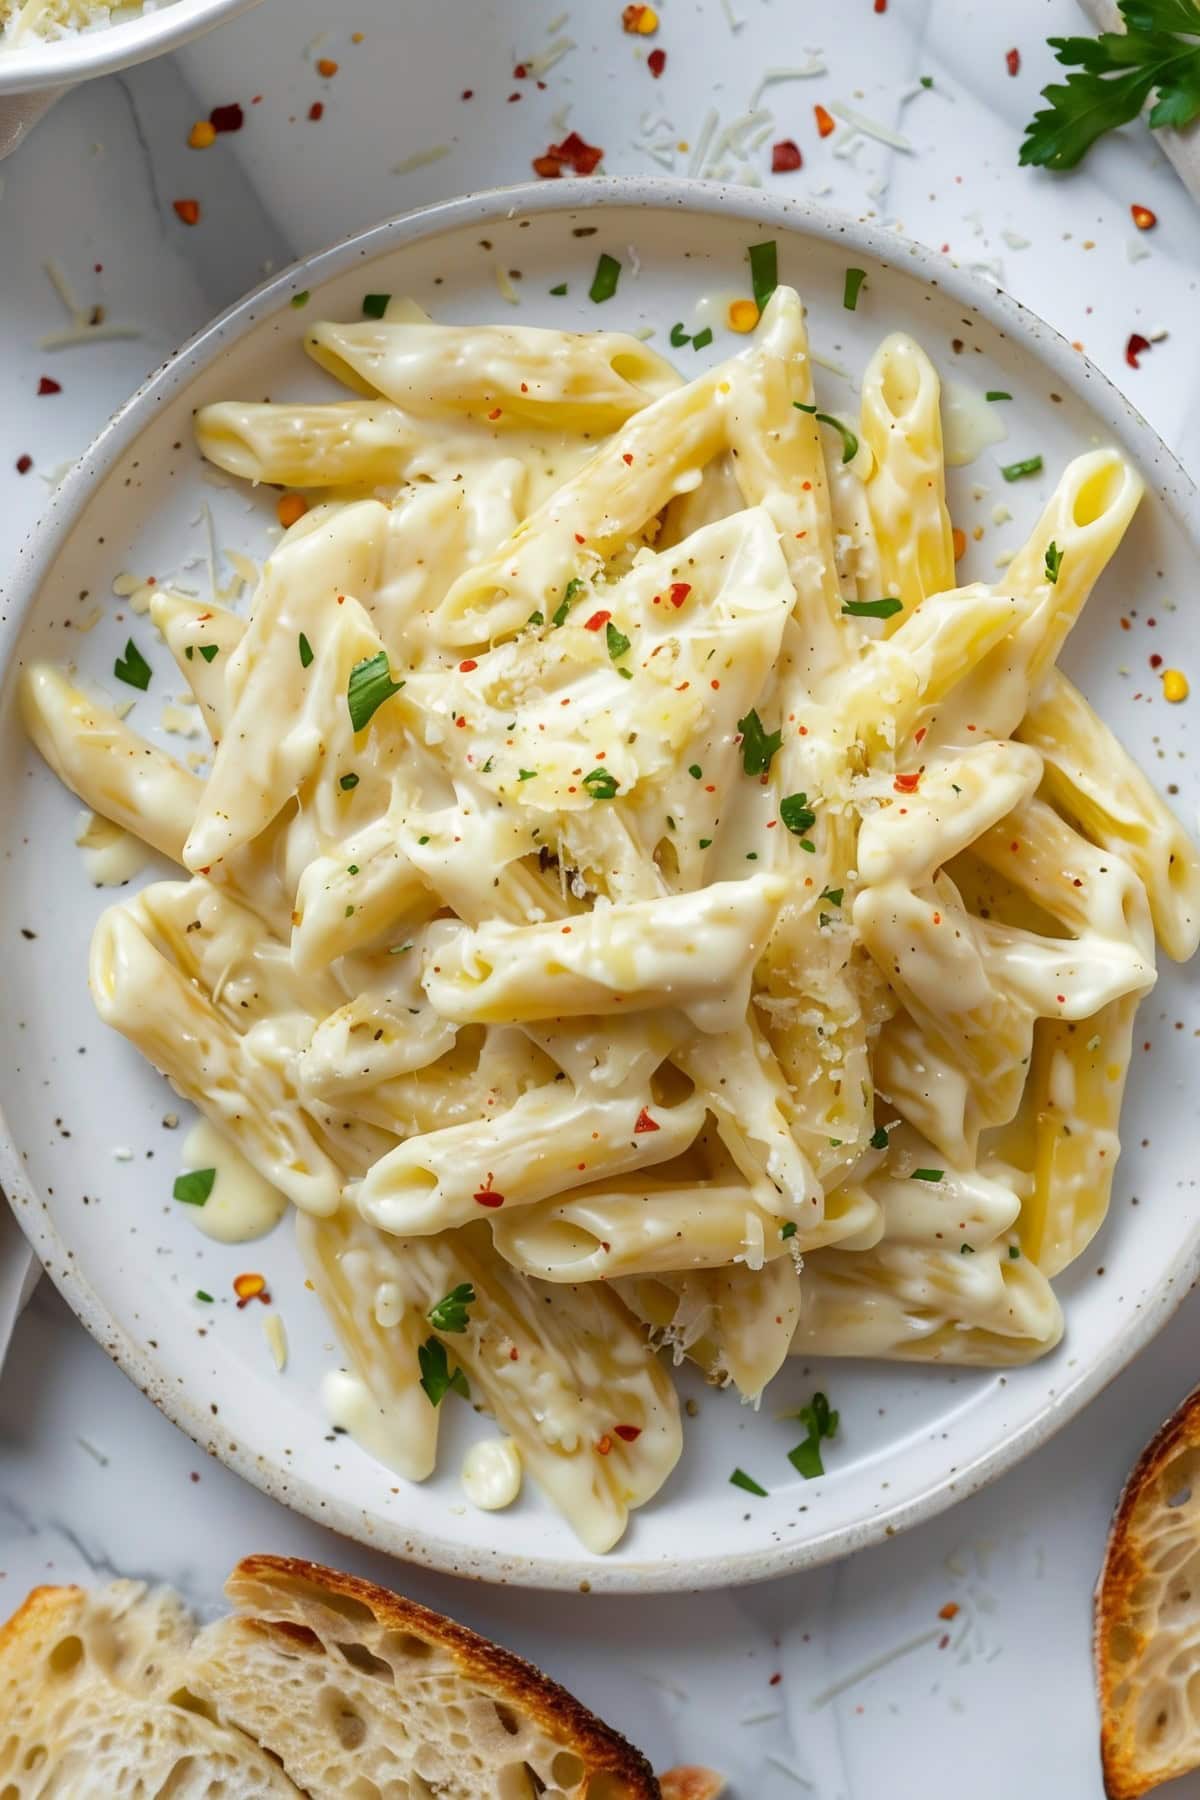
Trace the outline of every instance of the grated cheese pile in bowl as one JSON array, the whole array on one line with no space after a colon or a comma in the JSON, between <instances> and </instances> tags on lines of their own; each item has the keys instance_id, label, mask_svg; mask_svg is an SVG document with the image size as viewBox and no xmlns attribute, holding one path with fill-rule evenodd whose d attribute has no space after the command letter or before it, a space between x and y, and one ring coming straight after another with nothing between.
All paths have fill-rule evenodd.
<instances>
[{"instance_id":1,"label":"grated cheese pile in bowl","mask_svg":"<svg viewBox=\"0 0 1200 1800\"><path fill-rule=\"evenodd\" d=\"M51 39L66 37L77 32L114 23L155 10L152 0L49 0L0 0L0 50L18 48L38 38Z\"/></svg>"}]
</instances>

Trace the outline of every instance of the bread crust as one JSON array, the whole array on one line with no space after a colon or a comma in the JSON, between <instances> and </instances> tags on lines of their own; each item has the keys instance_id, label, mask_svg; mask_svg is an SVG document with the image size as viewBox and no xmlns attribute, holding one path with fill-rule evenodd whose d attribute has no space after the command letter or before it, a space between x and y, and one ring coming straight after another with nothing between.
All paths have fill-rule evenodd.
<instances>
[{"instance_id":1,"label":"bread crust","mask_svg":"<svg viewBox=\"0 0 1200 1800\"><path fill-rule=\"evenodd\" d=\"M1132 1597L1146 1575L1145 1542L1138 1512L1143 1503L1153 1503L1153 1488L1173 1459L1183 1450L1200 1448L1200 1391L1194 1390L1148 1443L1126 1481L1117 1501L1095 1592L1093 1649L1101 1717L1101 1760L1106 1800L1137 1800L1150 1789L1200 1764L1200 1745L1194 1760L1177 1760L1169 1767L1147 1769L1124 1713L1113 1704L1115 1691L1130 1665L1118 1666L1109 1653L1113 1630L1122 1627L1134 1633ZM1151 1638L1139 1631L1131 1664L1141 1658Z\"/></svg>"},{"instance_id":2,"label":"bread crust","mask_svg":"<svg viewBox=\"0 0 1200 1800\"><path fill-rule=\"evenodd\" d=\"M0 1668L11 1654L24 1647L28 1639L45 1628L59 1616L74 1612L85 1597L85 1591L77 1586L62 1586L44 1585L32 1589L18 1608L0 1627Z\"/></svg>"},{"instance_id":3,"label":"bread crust","mask_svg":"<svg viewBox=\"0 0 1200 1800\"><path fill-rule=\"evenodd\" d=\"M226 1592L242 1617L262 1617L264 1596L246 1591L250 1584L304 1583L316 1590L315 1599L327 1596L352 1600L366 1607L381 1627L410 1633L448 1652L462 1673L493 1692L494 1696L524 1710L542 1730L582 1758L591 1779L602 1774L621 1784L625 1800L662 1800L662 1791L648 1761L618 1733L605 1725L576 1698L530 1663L450 1619L361 1578L303 1560L255 1554L240 1561L226 1583ZM287 1618L271 1622L288 1626Z\"/></svg>"}]
</instances>

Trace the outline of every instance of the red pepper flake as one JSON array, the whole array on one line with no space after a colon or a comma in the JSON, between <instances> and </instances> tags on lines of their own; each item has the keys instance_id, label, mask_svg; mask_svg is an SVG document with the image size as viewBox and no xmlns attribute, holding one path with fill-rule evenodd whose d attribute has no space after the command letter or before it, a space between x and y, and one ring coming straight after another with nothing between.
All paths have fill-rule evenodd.
<instances>
[{"instance_id":1,"label":"red pepper flake","mask_svg":"<svg viewBox=\"0 0 1200 1800\"><path fill-rule=\"evenodd\" d=\"M1153 210L1141 204L1133 203L1130 208L1132 218L1135 225L1139 231L1148 231L1157 225L1157 215Z\"/></svg>"},{"instance_id":2,"label":"red pepper flake","mask_svg":"<svg viewBox=\"0 0 1200 1800\"><path fill-rule=\"evenodd\" d=\"M584 628L589 631L598 632L608 623L612 616L609 610L599 610L590 617L585 623Z\"/></svg>"},{"instance_id":3,"label":"red pepper flake","mask_svg":"<svg viewBox=\"0 0 1200 1800\"><path fill-rule=\"evenodd\" d=\"M643 1108L639 1114L634 1127L635 1134L640 1134L659 1131L661 1127L650 1115L647 1109Z\"/></svg>"},{"instance_id":4,"label":"red pepper flake","mask_svg":"<svg viewBox=\"0 0 1200 1800\"><path fill-rule=\"evenodd\" d=\"M1140 368L1139 357L1151 348L1150 340L1138 333L1131 333L1128 339L1125 350L1125 360L1128 366L1136 370Z\"/></svg>"},{"instance_id":5,"label":"red pepper flake","mask_svg":"<svg viewBox=\"0 0 1200 1800\"><path fill-rule=\"evenodd\" d=\"M784 173L797 171L802 167L803 159L798 145L792 140L785 139L777 142L772 146L772 156L771 167L772 173Z\"/></svg>"},{"instance_id":6,"label":"red pepper flake","mask_svg":"<svg viewBox=\"0 0 1200 1800\"><path fill-rule=\"evenodd\" d=\"M581 545L586 544L586 538L577 532L573 534L576 542Z\"/></svg>"},{"instance_id":7,"label":"red pepper flake","mask_svg":"<svg viewBox=\"0 0 1200 1800\"><path fill-rule=\"evenodd\" d=\"M835 120L823 105L817 103L813 109L819 136L825 138L832 134L836 128Z\"/></svg>"},{"instance_id":8,"label":"red pepper flake","mask_svg":"<svg viewBox=\"0 0 1200 1800\"><path fill-rule=\"evenodd\" d=\"M920 777L920 772L897 774L894 780L894 788L896 792L910 794L916 791L919 785Z\"/></svg>"},{"instance_id":9,"label":"red pepper flake","mask_svg":"<svg viewBox=\"0 0 1200 1800\"><path fill-rule=\"evenodd\" d=\"M681 608L692 590L691 584L680 582L672 584L668 592L668 598L673 606Z\"/></svg>"},{"instance_id":10,"label":"red pepper flake","mask_svg":"<svg viewBox=\"0 0 1200 1800\"><path fill-rule=\"evenodd\" d=\"M476 670L478 666L476 659L466 659L459 663L459 672L470 672Z\"/></svg>"},{"instance_id":11,"label":"red pepper flake","mask_svg":"<svg viewBox=\"0 0 1200 1800\"><path fill-rule=\"evenodd\" d=\"M1021 64L1020 50L1014 47L1007 51L1005 57L1006 68L1010 77L1016 77L1019 73Z\"/></svg>"},{"instance_id":12,"label":"red pepper flake","mask_svg":"<svg viewBox=\"0 0 1200 1800\"><path fill-rule=\"evenodd\" d=\"M194 226L199 222L201 209L198 200L186 198L173 201L173 209L178 218L186 225Z\"/></svg>"},{"instance_id":13,"label":"red pepper flake","mask_svg":"<svg viewBox=\"0 0 1200 1800\"><path fill-rule=\"evenodd\" d=\"M549 146L545 154L533 160L534 172L544 178L559 178L565 166L580 176L586 176L592 174L605 153L602 147L591 145L576 132L572 131L560 144Z\"/></svg>"},{"instance_id":14,"label":"red pepper flake","mask_svg":"<svg viewBox=\"0 0 1200 1800\"><path fill-rule=\"evenodd\" d=\"M768 1685L773 1687L781 1684L782 1680L782 1672L775 1672L769 1679Z\"/></svg>"},{"instance_id":15,"label":"red pepper flake","mask_svg":"<svg viewBox=\"0 0 1200 1800\"><path fill-rule=\"evenodd\" d=\"M338 73L339 65L335 60L328 58L319 58L316 64L317 73L323 78L330 79Z\"/></svg>"},{"instance_id":16,"label":"red pepper flake","mask_svg":"<svg viewBox=\"0 0 1200 1800\"><path fill-rule=\"evenodd\" d=\"M667 58L666 51L660 48L654 48L647 57L647 66L653 78L657 79L661 77L665 69Z\"/></svg>"},{"instance_id":17,"label":"red pepper flake","mask_svg":"<svg viewBox=\"0 0 1200 1800\"><path fill-rule=\"evenodd\" d=\"M15 466L18 473L22 475L26 474L33 466L33 458L28 454L23 454L17 458Z\"/></svg>"},{"instance_id":18,"label":"red pepper flake","mask_svg":"<svg viewBox=\"0 0 1200 1800\"><path fill-rule=\"evenodd\" d=\"M1149 658L1149 664L1152 669L1157 669L1162 665L1163 657L1157 653L1153 653Z\"/></svg>"},{"instance_id":19,"label":"red pepper flake","mask_svg":"<svg viewBox=\"0 0 1200 1800\"><path fill-rule=\"evenodd\" d=\"M244 125L244 114L242 106L237 102L215 106L210 112L209 121L217 133L230 133L240 131Z\"/></svg>"},{"instance_id":20,"label":"red pepper flake","mask_svg":"<svg viewBox=\"0 0 1200 1800\"><path fill-rule=\"evenodd\" d=\"M632 466L634 459L632 453L623 453L622 459L627 466Z\"/></svg>"},{"instance_id":21,"label":"red pepper flake","mask_svg":"<svg viewBox=\"0 0 1200 1800\"><path fill-rule=\"evenodd\" d=\"M598 1454L602 1456L606 1456L610 1454L612 1447L611 1437L606 1433L596 1442L595 1447Z\"/></svg>"},{"instance_id":22,"label":"red pepper flake","mask_svg":"<svg viewBox=\"0 0 1200 1800\"><path fill-rule=\"evenodd\" d=\"M874 11L876 15L881 15L887 12L887 0L874 0Z\"/></svg>"},{"instance_id":23,"label":"red pepper flake","mask_svg":"<svg viewBox=\"0 0 1200 1800\"><path fill-rule=\"evenodd\" d=\"M502 416L502 408L496 407L487 414L488 420L493 422Z\"/></svg>"},{"instance_id":24,"label":"red pepper flake","mask_svg":"<svg viewBox=\"0 0 1200 1800\"><path fill-rule=\"evenodd\" d=\"M57 380L43 375L39 381L37 392L39 396L59 394L62 390L61 385Z\"/></svg>"},{"instance_id":25,"label":"red pepper flake","mask_svg":"<svg viewBox=\"0 0 1200 1800\"><path fill-rule=\"evenodd\" d=\"M500 1208L505 1202L505 1196L490 1187L492 1179L490 1172L487 1177L487 1185L475 1193L473 1197L477 1204L490 1209Z\"/></svg>"},{"instance_id":26,"label":"red pepper flake","mask_svg":"<svg viewBox=\"0 0 1200 1800\"><path fill-rule=\"evenodd\" d=\"M232 1283L239 1310L255 1299L261 1300L263 1304L270 1304L270 1296L266 1287L265 1277L261 1273L247 1272L235 1276Z\"/></svg>"},{"instance_id":27,"label":"red pepper flake","mask_svg":"<svg viewBox=\"0 0 1200 1800\"><path fill-rule=\"evenodd\" d=\"M523 63L518 63L514 66L513 73L513 79L528 79L528 67Z\"/></svg>"},{"instance_id":28,"label":"red pepper flake","mask_svg":"<svg viewBox=\"0 0 1200 1800\"><path fill-rule=\"evenodd\" d=\"M323 118L324 110L324 104L320 101L314 101L310 107L307 115L309 120L315 122L319 121Z\"/></svg>"},{"instance_id":29,"label":"red pepper flake","mask_svg":"<svg viewBox=\"0 0 1200 1800\"><path fill-rule=\"evenodd\" d=\"M642 1428L631 1424L619 1424L614 1427L616 1435L627 1443L634 1443L642 1434Z\"/></svg>"},{"instance_id":30,"label":"red pepper flake","mask_svg":"<svg viewBox=\"0 0 1200 1800\"><path fill-rule=\"evenodd\" d=\"M470 89L466 89L462 91L460 98L465 102L473 98L474 90Z\"/></svg>"}]
</instances>

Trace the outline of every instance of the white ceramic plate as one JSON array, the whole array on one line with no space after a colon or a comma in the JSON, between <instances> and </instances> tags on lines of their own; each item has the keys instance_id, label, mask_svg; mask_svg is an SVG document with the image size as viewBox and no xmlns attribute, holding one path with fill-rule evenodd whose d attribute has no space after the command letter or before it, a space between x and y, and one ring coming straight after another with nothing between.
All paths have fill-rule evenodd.
<instances>
[{"instance_id":1,"label":"white ceramic plate","mask_svg":"<svg viewBox=\"0 0 1200 1800\"><path fill-rule=\"evenodd\" d=\"M0 793L6 813L0 871L0 1014L6 1022L0 1174L50 1274L87 1326L162 1409L203 1445L277 1498L364 1541L443 1569L533 1585L638 1591L744 1582L842 1554L940 1510L1017 1460L1075 1412L1157 1331L1198 1271L1200 1206L1194 1179L1195 983L1169 966L1142 1011L1112 1215L1090 1250L1057 1284L1067 1314L1067 1338L1054 1356L1008 1374L846 1363L785 1369L760 1415L690 1382L698 1406L679 1469L608 1559L590 1558L532 1492L507 1514L485 1515L465 1506L456 1475L465 1443L484 1426L463 1406L449 1409L440 1474L424 1487L407 1486L325 1425L316 1399L320 1375L338 1361L330 1330L302 1279L289 1225L243 1249L223 1249L199 1237L171 1195L181 1133L163 1129L163 1114L184 1110L133 1050L95 1021L84 980L90 926L112 896L89 887L71 838L77 807L28 749L13 711L11 678L0 720ZM1143 468L1150 491L1140 516L1071 643L1066 666L1192 823L1197 775L1185 752L1190 708L1165 705L1148 657L1195 668L1185 612L1200 551L1196 489L1120 394L1049 328L927 251L863 225L753 194L663 181L542 184L465 199L378 228L280 275L196 338L135 396L66 481L18 567L0 645L12 665L33 654L73 660L105 682L131 628L159 676L131 722L154 733L163 697L182 686L152 631L111 590L119 573L177 579L208 597L210 540L261 559L274 534L273 499L212 478L191 447L192 409L217 397L320 397L326 382L299 349L303 319L357 315L364 291L411 293L441 319L654 328L660 346L674 321L695 322L698 298L747 291L746 245L775 236L781 275L805 293L815 348L827 362L855 371L884 332L905 327L921 339L947 377L1011 392L1008 441L952 475L952 511L972 542L967 571L987 579L1033 517L1063 460L1098 441L1119 440ZM842 1415L823 1481L800 1481L785 1458L799 1431L776 1416L822 1387ZM292 1347L286 1374L276 1374L262 1334L262 1308L236 1309L230 1281L246 1267L265 1273ZM586 291L600 250L624 264L618 296L597 310ZM1045 477L1006 486L998 465L1040 451ZM677 351L689 371L738 345L722 328L708 352ZM836 411L852 402L846 379L823 369L823 399ZM846 265L868 270L857 312L842 308ZM771 1491L757 1500L728 1484L738 1465ZM495 271L508 270L520 309L501 298ZM302 319L289 300L310 291Z\"/></svg>"},{"instance_id":2,"label":"white ceramic plate","mask_svg":"<svg viewBox=\"0 0 1200 1800\"><path fill-rule=\"evenodd\" d=\"M114 24L51 39L31 34L17 47L0 49L0 95L57 89L129 66L174 49L253 4L257 0L162 0L160 6Z\"/></svg>"}]
</instances>

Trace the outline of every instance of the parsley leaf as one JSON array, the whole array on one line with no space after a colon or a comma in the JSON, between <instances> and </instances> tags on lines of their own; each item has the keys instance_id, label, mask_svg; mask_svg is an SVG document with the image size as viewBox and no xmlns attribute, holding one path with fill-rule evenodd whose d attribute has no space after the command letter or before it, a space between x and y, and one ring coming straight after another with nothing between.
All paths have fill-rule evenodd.
<instances>
[{"instance_id":1,"label":"parsley leaf","mask_svg":"<svg viewBox=\"0 0 1200 1800\"><path fill-rule=\"evenodd\" d=\"M606 640L608 652L611 660L616 661L630 649L630 639L618 630L610 620L606 624Z\"/></svg>"},{"instance_id":2,"label":"parsley leaf","mask_svg":"<svg viewBox=\"0 0 1200 1800\"><path fill-rule=\"evenodd\" d=\"M148 689L152 672L150 667L131 638L127 642L123 658L118 658L114 663L114 675L122 681L142 691Z\"/></svg>"},{"instance_id":3,"label":"parsley leaf","mask_svg":"<svg viewBox=\"0 0 1200 1800\"><path fill-rule=\"evenodd\" d=\"M782 744L782 731L765 732L756 710L752 709L746 716L738 721L738 731L743 735L742 760L744 772L751 776L765 774L769 769L772 759Z\"/></svg>"},{"instance_id":4,"label":"parsley leaf","mask_svg":"<svg viewBox=\"0 0 1200 1800\"><path fill-rule=\"evenodd\" d=\"M767 1497L767 1490L760 1485L756 1480L739 1468L735 1468L729 1479L731 1484L750 1494L760 1497Z\"/></svg>"},{"instance_id":5,"label":"parsley leaf","mask_svg":"<svg viewBox=\"0 0 1200 1800\"><path fill-rule=\"evenodd\" d=\"M214 644L198 646L200 656L207 662L211 663L218 654L219 646Z\"/></svg>"},{"instance_id":6,"label":"parsley leaf","mask_svg":"<svg viewBox=\"0 0 1200 1800\"><path fill-rule=\"evenodd\" d=\"M216 1178L216 1168L206 1168L187 1172L176 1178L173 1187L173 1197L184 1204L201 1207L205 1205L212 1191Z\"/></svg>"},{"instance_id":7,"label":"parsley leaf","mask_svg":"<svg viewBox=\"0 0 1200 1800\"><path fill-rule=\"evenodd\" d=\"M353 667L349 679L347 697L352 727L355 732L363 731L380 706L404 686L404 681L392 682L387 652L382 650L373 656L361 660Z\"/></svg>"},{"instance_id":8,"label":"parsley leaf","mask_svg":"<svg viewBox=\"0 0 1200 1800\"><path fill-rule=\"evenodd\" d=\"M435 1330L456 1333L466 1332L468 1321L468 1307L476 1301L476 1293L470 1281L457 1285L430 1310L427 1316Z\"/></svg>"},{"instance_id":9,"label":"parsley leaf","mask_svg":"<svg viewBox=\"0 0 1200 1800\"><path fill-rule=\"evenodd\" d=\"M597 767L582 779L582 784L593 799L600 800L612 799L617 796L618 786L616 778L608 771Z\"/></svg>"},{"instance_id":10,"label":"parsley leaf","mask_svg":"<svg viewBox=\"0 0 1200 1800\"><path fill-rule=\"evenodd\" d=\"M794 409L814 416L818 422L824 423L835 429L841 436L843 447L843 463L851 462L858 453L859 445L858 438L851 430L835 417L826 413L819 411L815 405L793 402Z\"/></svg>"},{"instance_id":11,"label":"parsley leaf","mask_svg":"<svg viewBox=\"0 0 1200 1800\"><path fill-rule=\"evenodd\" d=\"M583 586L581 578L572 578L568 583L564 591L561 602L552 616L552 624L556 627L562 627L565 623L571 607Z\"/></svg>"},{"instance_id":12,"label":"parsley leaf","mask_svg":"<svg viewBox=\"0 0 1200 1800\"><path fill-rule=\"evenodd\" d=\"M308 668L314 660L314 654L308 639L304 633L300 633L298 637L298 653L302 668Z\"/></svg>"},{"instance_id":13,"label":"parsley leaf","mask_svg":"<svg viewBox=\"0 0 1200 1800\"><path fill-rule=\"evenodd\" d=\"M815 823L816 815L808 804L808 798L805 791L781 798L779 816L788 831L797 837L804 838Z\"/></svg>"},{"instance_id":14,"label":"parsley leaf","mask_svg":"<svg viewBox=\"0 0 1200 1800\"><path fill-rule=\"evenodd\" d=\"M460 1366L450 1372L446 1347L436 1338L432 1337L418 1347L418 1359L420 1371L420 1384L433 1407L439 1406L447 1391L453 1390L469 1401L470 1391L466 1376Z\"/></svg>"},{"instance_id":15,"label":"parsley leaf","mask_svg":"<svg viewBox=\"0 0 1200 1800\"><path fill-rule=\"evenodd\" d=\"M836 1436L839 1422L839 1413L831 1409L825 1394L816 1391L810 1404L799 1409L798 1417L808 1430L808 1436L788 1454L789 1461L805 1479L812 1479L825 1474L819 1445L823 1439L832 1439Z\"/></svg>"},{"instance_id":16,"label":"parsley leaf","mask_svg":"<svg viewBox=\"0 0 1200 1800\"><path fill-rule=\"evenodd\" d=\"M892 617L902 610L903 604L898 597L884 597L879 599L863 601L856 600L843 602L842 613L849 616L885 619Z\"/></svg>"},{"instance_id":17,"label":"parsley leaf","mask_svg":"<svg viewBox=\"0 0 1200 1800\"><path fill-rule=\"evenodd\" d=\"M1055 542L1051 541L1047 548L1045 555L1045 572L1047 580L1052 584L1056 584L1062 564L1064 554L1057 546Z\"/></svg>"},{"instance_id":18,"label":"parsley leaf","mask_svg":"<svg viewBox=\"0 0 1200 1800\"><path fill-rule=\"evenodd\" d=\"M1018 161L1064 171L1078 165L1101 135L1136 118L1154 93L1157 97L1147 120L1152 127L1184 127L1200 115L1200 21L1191 0L1117 0L1126 30L1085 37L1050 38L1049 43L1059 63L1070 70L1065 84L1052 84L1041 91L1048 105L1027 126Z\"/></svg>"}]
</instances>

